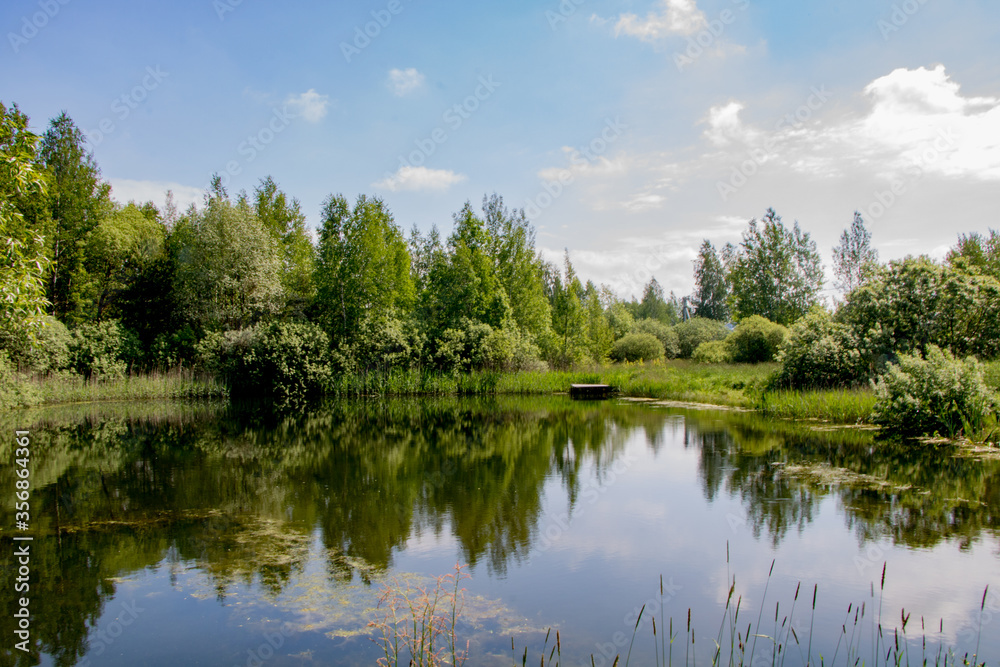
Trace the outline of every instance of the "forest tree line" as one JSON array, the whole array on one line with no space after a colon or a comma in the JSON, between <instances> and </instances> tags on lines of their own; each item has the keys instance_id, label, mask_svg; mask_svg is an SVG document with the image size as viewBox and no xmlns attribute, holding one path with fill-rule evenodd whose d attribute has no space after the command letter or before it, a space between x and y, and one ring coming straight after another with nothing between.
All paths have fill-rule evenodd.
<instances>
[{"instance_id":1,"label":"forest tree line","mask_svg":"<svg viewBox=\"0 0 1000 667\"><path fill-rule=\"evenodd\" d=\"M312 241L300 204L268 176L251 191L231 195L216 176L202 205L179 211L170 196L162 208L150 202L116 203L77 125L63 112L40 138L28 130L28 118L16 107L0 106L0 216L5 253L0 274L4 313L0 334L0 354L23 371L39 374L66 372L103 377L183 366L251 377L283 363L321 383L327 375L417 368L445 372L562 368L581 364L683 357L720 362L784 361L779 381L794 387L855 385L875 376L901 354L924 354L932 347L986 359L1000 356L1000 235L963 234L943 263L919 256L881 264L859 214L834 248L833 265L843 300L823 304L824 269L815 241L795 223L788 228L774 210L749 222L740 242L719 249L706 238L694 264L695 292L681 299L651 279L640 298L623 299L608 287L580 281L567 254L562 267L544 261L536 245L535 231L522 210L508 208L497 194L485 197L478 211L468 202L454 215L451 233L403 231L381 199L363 194L353 201L332 193L322 205L317 243Z\"/></svg>"}]
</instances>

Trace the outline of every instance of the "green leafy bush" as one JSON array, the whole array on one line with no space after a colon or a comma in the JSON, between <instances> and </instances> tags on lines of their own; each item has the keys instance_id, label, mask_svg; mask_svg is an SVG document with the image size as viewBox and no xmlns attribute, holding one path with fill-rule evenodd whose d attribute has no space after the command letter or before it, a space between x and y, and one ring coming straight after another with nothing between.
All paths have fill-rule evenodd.
<instances>
[{"instance_id":1,"label":"green leafy bush","mask_svg":"<svg viewBox=\"0 0 1000 667\"><path fill-rule=\"evenodd\" d=\"M717 364L726 363L731 363L732 359L727 341L719 340L715 341L704 342L698 346L692 356L692 360L699 363L713 363Z\"/></svg>"},{"instance_id":2,"label":"green leafy bush","mask_svg":"<svg viewBox=\"0 0 1000 667\"><path fill-rule=\"evenodd\" d=\"M105 321L96 323L85 324L72 331L72 342L69 347L70 361L71 367L86 378L98 377L104 379L122 378L129 369L130 363L134 362L138 345L134 335L126 331L115 321Z\"/></svg>"},{"instance_id":3,"label":"green leafy bush","mask_svg":"<svg viewBox=\"0 0 1000 667\"><path fill-rule=\"evenodd\" d=\"M680 344L678 336L676 332L673 328L657 320L647 318L636 322L632 328L631 333L645 333L654 335L661 343L664 349L664 356L669 359L677 358L680 353Z\"/></svg>"},{"instance_id":4,"label":"green leafy bush","mask_svg":"<svg viewBox=\"0 0 1000 667\"><path fill-rule=\"evenodd\" d=\"M435 342L432 362L443 370L450 372L466 372L474 370L538 370L541 366L538 349L527 336L523 335L513 326L494 328L488 324L463 318L458 327L445 330Z\"/></svg>"},{"instance_id":5,"label":"green leafy bush","mask_svg":"<svg viewBox=\"0 0 1000 667\"><path fill-rule=\"evenodd\" d=\"M861 349L862 345L849 326L836 321L829 313L822 309L814 309L794 324L778 355L781 366L772 383L778 386L798 389L805 388L829 388L854 386L865 382L869 379L870 365Z\"/></svg>"},{"instance_id":6,"label":"green leafy bush","mask_svg":"<svg viewBox=\"0 0 1000 667\"><path fill-rule=\"evenodd\" d=\"M186 326L178 331L169 334L163 333L155 338L150 348L148 362L150 368L163 370L192 364L196 358L196 345L198 341L198 335L190 326Z\"/></svg>"},{"instance_id":7,"label":"green leafy bush","mask_svg":"<svg viewBox=\"0 0 1000 667\"><path fill-rule=\"evenodd\" d=\"M965 360L956 359L951 353L932 345L927 348L926 359L916 355L901 355L898 364L892 364L876 383L876 403L872 416L873 422L882 426L890 433L905 435L928 435L939 434L951 437L960 434L972 435L982 429L996 408L996 399L983 380L983 365L971 357Z\"/></svg>"},{"instance_id":8,"label":"green leafy bush","mask_svg":"<svg viewBox=\"0 0 1000 667\"><path fill-rule=\"evenodd\" d=\"M33 405L39 401L38 392L33 384L25 381L18 375L17 370L5 350L0 350L0 408L9 409Z\"/></svg>"},{"instance_id":9,"label":"green leafy bush","mask_svg":"<svg viewBox=\"0 0 1000 667\"><path fill-rule=\"evenodd\" d=\"M6 351L12 364L23 369L42 374L46 374L66 369L70 363L69 351L73 338L66 326L58 320L49 316L41 317L40 325L33 329L33 340L26 328L14 329L0 326L0 350Z\"/></svg>"},{"instance_id":10,"label":"green leafy bush","mask_svg":"<svg viewBox=\"0 0 1000 667\"><path fill-rule=\"evenodd\" d=\"M678 356L682 358L690 358L699 345L705 342L725 339L730 332L723 323L706 318L694 317L673 327L678 337L680 350Z\"/></svg>"},{"instance_id":11,"label":"green leafy bush","mask_svg":"<svg viewBox=\"0 0 1000 667\"><path fill-rule=\"evenodd\" d=\"M226 383L233 396L266 396L275 398L279 403L287 403L317 395L329 385L333 375L328 336L315 324L275 323L265 327L257 327L210 334L197 346L200 363L204 369L214 373Z\"/></svg>"},{"instance_id":12,"label":"green leafy bush","mask_svg":"<svg viewBox=\"0 0 1000 667\"><path fill-rule=\"evenodd\" d=\"M774 360L782 344L788 336L788 329L765 318L758 315L754 315L743 319L730 335L724 340L734 363L760 363Z\"/></svg>"},{"instance_id":13,"label":"green leafy bush","mask_svg":"<svg viewBox=\"0 0 1000 667\"><path fill-rule=\"evenodd\" d=\"M389 314L376 317L365 317L362 322L352 345L350 354L361 368L366 369L378 368L383 370L397 368L405 369L414 367L419 363L425 343L425 337L413 322L402 320Z\"/></svg>"},{"instance_id":14,"label":"green leafy bush","mask_svg":"<svg viewBox=\"0 0 1000 667\"><path fill-rule=\"evenodd\" d=\"M640 361L651 361L664 358L664 347L657 337L648 333L632 333L615 342L609 357L614 361L627 361L631 362Z\"/></svg>"}]
</instances>

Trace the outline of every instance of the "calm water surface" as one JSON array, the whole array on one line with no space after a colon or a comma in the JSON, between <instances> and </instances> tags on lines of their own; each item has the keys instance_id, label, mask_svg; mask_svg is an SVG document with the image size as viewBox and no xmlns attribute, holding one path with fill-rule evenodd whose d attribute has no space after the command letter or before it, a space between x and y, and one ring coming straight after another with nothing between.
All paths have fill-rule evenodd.
<instances>
[{"instance_id":1,"label":"calm water surface","mask_svg":"<svg viewBox=\"0 0 1000 667\"><path fill-rule=\"evenodd\" d=\"M1000 663L1000 459L970 455L954 448L878 444L868 432L769 422L748 414L682 410L635 402L582 403L555 398L341 402L282 417L265 409L182 403L86 406L25 412L0 418L6 431L31 428L33 453L31 598L33 654L13 650L13 618L3 614L0 665L373 665L381 654L368 627L384 585L430 587L459 562L471 573L457 633L472 649L468 665L510 665L512 636L520 665L524 647L537 665L548 627L560 630L563 665L610 665L616 653L627 654L640 607L646 605L632 649L631 665L656 664L651 617L675 629L674 662L688 659L710 664L734 579L731 615L739 599L741 635L751 622L760 634L788 636L787 664L804 664L809 641L814 661L871 661L873 625L881 603L883 636L891 643L905 609L912 665L921 662L923 634L932 659L941 644L962 653L975 650L993 666ZM3 610L14 610L13 503L5 500L0 511ZM13 436L1 444L0 489L13 489ZM758 637L753 664L771 665L772 641ZM855 625L856 606L865 603L865 616ZM731 645L726 624L724 662ZM689 607L694 631L685 634Z\"/></svg>"}]
</instances>

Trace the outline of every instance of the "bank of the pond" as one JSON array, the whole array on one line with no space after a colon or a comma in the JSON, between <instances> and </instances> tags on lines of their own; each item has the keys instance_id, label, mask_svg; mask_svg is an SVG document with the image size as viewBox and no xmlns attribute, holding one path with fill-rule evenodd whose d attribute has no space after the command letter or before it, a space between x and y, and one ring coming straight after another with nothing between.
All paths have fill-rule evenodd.
<instances>
[{"instance_id":1,"label":"bank of the pond","mask_svg":"<svg viewBox=\"0 0 1000 667\"><path fill-rule=\"evenodd\" d=\"M224 385L210 376L186 370L174 370L169 372L131 375L122 378L110 379L86 378L73 374L55 374L43 377L20 377L5 386L0 386L0 407L10 408L106 401L129 401L161 399L208 398L225 398L229 394Z\"/></svg>"},{"instance_id":2,"label":"bank of the pond","mask_svg":"<svg viewBox=\"0 0 1000 667\"><path fill-rule=\"evenodd\" d=\"M875 403L874 393L868 387L822 390L794 390L766 391L767 377L777 369L777 364L702 364L681 360L660 363L602 366L566 371L555 370L507 372L478 371L462 374L447 374L422 370L407 370L346 374L335 377L327 390L331 395L345 397L479 395L534 395L567 392L571 384L608 384L621 396L745 408L755 410L766 416L785 419L815 419L841 424L862 424L868 422ZM0 393L0 404L7 407L99 401L141 400L163 398L191 398L224 397L229 393L223 383L207 375L176 370L111 380L88 380L72 375L20 379ZM987 384L1000 390L1000 363L987 364Z\"/></svg>"}]
</instances>

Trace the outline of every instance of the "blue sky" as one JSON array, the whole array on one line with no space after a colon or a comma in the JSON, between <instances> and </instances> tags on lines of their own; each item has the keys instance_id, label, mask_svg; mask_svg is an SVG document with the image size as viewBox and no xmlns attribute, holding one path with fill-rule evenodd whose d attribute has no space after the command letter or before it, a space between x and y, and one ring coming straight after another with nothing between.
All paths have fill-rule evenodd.
<instances>
[{"instance_id":1,"label":"blue sky","mask_svg":"<svg viewBox=\"0 0 1000 667\"><path fill-rule=\"evenodd\" d=\"M63 109L90 135L96 159L118 198L161 199L169 187L180 201L196 201L213 172L227 173L231 193L250 188L268 174L301 203L314 226L323 200L332 193L381 195L402 227L450 229L453 212L495 190L512 206L527 208L545 256L557 261L567 246L579 273L629 295L652 275L680 294L691 289L694 251L704 237L719 245L737 240L747 221L773 206L789 224L796 219L814 237L825 260L856 209L863 211L884 259L925 252L940 257L960 233L1000 227L1000 4L989 0L939 0L808 2L748 0L574 0L434 3L418 0L265 3L261 0L182 0L172 3L9 0L0 7L0 101L20 104L39 133Z\"/></svg>"}]
</instances>

